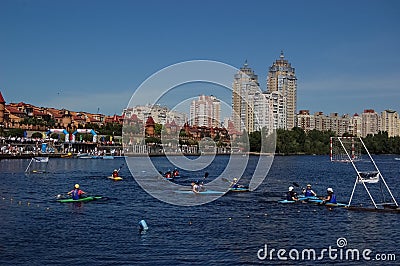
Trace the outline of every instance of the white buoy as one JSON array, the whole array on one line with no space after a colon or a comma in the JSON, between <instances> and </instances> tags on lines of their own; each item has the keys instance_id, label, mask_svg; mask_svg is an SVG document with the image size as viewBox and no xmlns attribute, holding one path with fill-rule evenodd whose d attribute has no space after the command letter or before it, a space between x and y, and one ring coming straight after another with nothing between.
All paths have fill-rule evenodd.
<instances>
[{"instance_id":1,"label":"white buoy","mask_svg":"<svg viewBox=\"0 0 400 266\"><path fill-rule=\"evenodd\" d=\"M148 228L147 224L145 220L141 220L139 223L140 231L147 231L148 229Z\"/></svg>"}]
</instances>

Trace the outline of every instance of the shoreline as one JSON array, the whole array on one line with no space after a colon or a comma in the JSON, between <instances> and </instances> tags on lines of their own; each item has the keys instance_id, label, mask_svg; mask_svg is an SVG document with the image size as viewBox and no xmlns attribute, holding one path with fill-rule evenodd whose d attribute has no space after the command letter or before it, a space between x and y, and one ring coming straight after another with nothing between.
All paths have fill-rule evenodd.
<instances>
[{"instance_id":1,"label":"shoreline","mask_svg":"<svg viewBox=\"0 0 400 266\"><path fill-rule=\"evenodd\" d=\"M273 154L269 153L247 152L249 153L220 153L216 154L212 153L184 153L186 154L178 153L162 153L140 154L133 154L131 153L123 155L104 155L109 156L115 157L113 159L125 158L136 157L154 157L177 156L199 156L203 155L218 156L280 156L278 157L285 156L329 156L329 154L311 154L301 153L285 154L277 153ZM16 155L8 154L0 154L0 160L26 159L30 159L34 157L42 157L57 158L66 159L75 158L79 158L78 154L69 155L66 153L57 153L55 154L20 154ZM98 156L92 156L95 158L81 158L84 159L103 159ZM387 155L398 156L398 154L373 154L376 155Z\"/></svg>"},{"instance_id":2,"label":"shoreline","mask_svg":"<svg viewBox=\"0 0 400 266\"><path fill-rule=\"evenodd\" d=\"M212 153L183 153L185 154L179 153L169 153L165 154L165 153L135 154L131 153L119 156L107 155L105 156L112 156L115 158L143 157L154 157L177 156L199 156L203 155L218 156L248 156L274 156L278 154L264 153L260 153L250 152L248 153L232 153L234 154L226 153L220 153L216 154ZM42 157L57 158L66 159L75 158L79 158L78 154L69 155L66 153L57 153L55 154L20 154L16 155L8 154L0 154L0 160L26 159L30 159L34 157ZM81 158L84 159L99 159L93 155L94 158Z\"/></svg>"}]
</instances>

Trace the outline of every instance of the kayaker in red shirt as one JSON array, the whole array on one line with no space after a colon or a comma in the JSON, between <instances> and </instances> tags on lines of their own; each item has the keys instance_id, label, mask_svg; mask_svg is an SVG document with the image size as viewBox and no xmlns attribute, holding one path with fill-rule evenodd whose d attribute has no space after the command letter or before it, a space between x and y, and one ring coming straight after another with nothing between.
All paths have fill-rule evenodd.
<instances>
[{"instance_id":1,"label":"kayaker in red shirt","mask_svg":"<svg viewBox=\"0 0 400 266\"><path fill-rule=\"evenodd\" d=\"M80 198L82 197L80 196L86 193L80 189L79 188L79 184L75 184L74 189L69 192L68 191L68 195L72 195L72 199L77 200Z\"/></svg>"},{"instance_id":2,"label":"kayaker in red shirt","mask_svg":"<svg viewBox=\"0 0 400 266\"><path fill-rule=\"evenodd\" d=\"M112 176L115 177L113 178L118 177L119 172L117 172L119 171L115 169L112 174Z\"/></svg>"}]
</instances>

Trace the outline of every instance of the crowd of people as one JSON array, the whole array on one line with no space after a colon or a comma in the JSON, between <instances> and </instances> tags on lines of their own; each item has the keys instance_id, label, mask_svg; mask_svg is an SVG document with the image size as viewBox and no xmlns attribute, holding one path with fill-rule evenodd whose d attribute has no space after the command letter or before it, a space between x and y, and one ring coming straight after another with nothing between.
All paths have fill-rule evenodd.
<instances>
[{"instance_id":1,"label":"crowd of people","mask_svg":"<svg viewBox=\"0 0 400 266\"><path fill-rule=\"evenodd\" d=\"M34 154L40 150L41 149L41 145L44 141L41 139L35 138L13 137L0 137L0 154L20 155L25 154Z\"/></svg>"},{"instance_id":2,"label":"crowd of people","mask_svg":"<svg viewBox=\"0 0 400 266\"><path fill-rule=\"evenodd\" d=\"M0 137L0 155L10 155L14 156L25 155L36 155L40 153L45 153L49 154L54 153L59 153L64 154L70 153L75 154L82 153L86 153L99 156L103 156L107 154L110 154L114 156L118 156L123 155L122 147L117 149L117 147L105 149L101 149L101 146L90 149L85 149L77 148L73 146L66 146L59 143L57 139L45 139L39 138L17 137ZM48 144L43 149L44 144Z\"/></svg>"}]
</instances>

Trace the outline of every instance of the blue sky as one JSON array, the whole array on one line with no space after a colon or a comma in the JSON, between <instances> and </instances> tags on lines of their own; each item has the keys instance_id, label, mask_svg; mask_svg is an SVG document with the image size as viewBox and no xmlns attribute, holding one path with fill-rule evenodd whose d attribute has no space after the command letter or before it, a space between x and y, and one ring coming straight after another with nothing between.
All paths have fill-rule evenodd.
<instances>
[{"instance_id":1,"label":"blue sky","mask_svg":"<svg viewBox=\"0 0 400 266\"><path fill-rule=\"evenodd\" d=\"M246 59L258 76L263 90L268 68L279 56L281 50L296 69L298 81L298 109L308 109L312 112L360 113L365 109L372 108L379 112L388 109L400 110L400 82L400 1L353 1L349 0L327 1L176 1L90 1L0 0L0 90L8 103L22 101L36 105L94 112L109 114L120 113L127 105L134 90L151 75L165 67L187 60L206 59L219 61L240 68Z\"/></svg>"}]
</instances>

